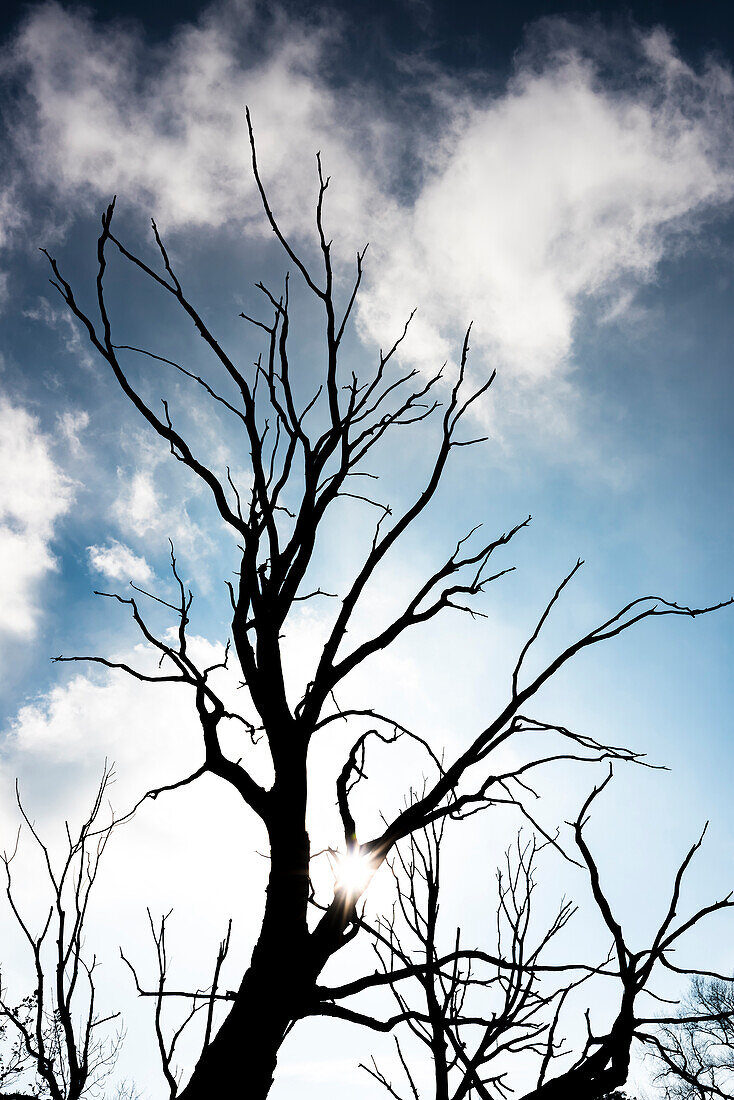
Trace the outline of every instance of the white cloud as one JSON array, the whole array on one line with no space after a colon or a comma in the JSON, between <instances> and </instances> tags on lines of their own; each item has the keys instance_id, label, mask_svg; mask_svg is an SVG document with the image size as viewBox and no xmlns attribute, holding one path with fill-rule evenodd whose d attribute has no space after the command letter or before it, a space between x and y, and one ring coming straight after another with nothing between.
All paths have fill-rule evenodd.
<instances>
[{"instance_id":1,"label":"white cloud","mask_svg":"<svg viewBox=\"0 0 734 1100\"><path fill-rule=\"evenodd\" d=\"M60 433L67 443L71 452L75 457L81 454L83 447L80 437L89 425L89 414L84 410L68 410L63 413L57 415L57 423Z\"/></svg>"},{"instance_id":2,"label":"white cloud","mask_svg":"<svg viewBox=\"0 0 734 1100\"><path fill-rule=\"evenodd\" d=\"M601 316L622 317L679 235L732 196L732 80L729 71L711 62L697 73L683 62L662 30L608 33L598 24L591 30L557 19L540 24L504 92L479 97L435 69L412 74L434 105L430 110L389 119L368 87L329 87L321 74L339 53L338 30L303 24L274 9L273 24L264 32L252 3L236 0L204 10L196 24L181 26L163 51L148 46L134 30L96 26L85 14L50 3L31 10L16 39L10 63L25 74L32 110L16 125L16 141L25 158L65 202L99 202L114 192L156 214L166 229L217 226L234 218L263 233L263 219L252 183L242 106L249 101L255 119L262 170L284 228L313 240L313 152L319 147L334 181L328 195L328 227L340 246L374 242L359 316L362 334L383 343L397 333L411 307L420 307L405 353L430 367L454 355L461 328L474 317L476 349L524 389L562 383L573 351L574 326L589 299L601 299ZM408 145L423 166L410 198L397 200L390 168ZM610 69L628 77L612 86L604 73Z\"/></svg>"},{"instance_id":3,"label":"white cloud","mask_svg":"<svg viewBox=\"0 0 734 1100\"><path fill-rule=\"evenodd\" d=\"M163 767L166 747L171 748L163 715L175 715L174 727L181 735L174 765L185 773L188 762L195 757L186 751L187 744L196 753L196 715L187 690L175 685L142 685L121 672L97 676L94 669L74 675L67 683L55 685L48 693L21 707L9 730L8 749L20 760L25 756L44 760L47 767L69 762L84 763L91 761L96 768L105 755L118 761L119 769L133 774L147 758L153 772L152 785L157 781L155 759ZM150 650L141 645L123 653L119 658L144 671L154 671L155 662ZM111 721L112 716L125 714L125 722ZM212 656L220 652L217 647L211 647ZM132 737L131 730L143 736Z\"/></svg>"},{"instance_id":4,"label":"white cloud","mask_svg":"<svg viewBox=\"0 0 734 1100\"><path fill-rule=\"evenodd\" d=\"M117 474L121 487L119 495L113 507L114 515L121 525L125 524L136 534L142 536L157 527L160 510L158 498L153 482L152 474L142 469L129 476L122 469L118 469Z\"/></svg>"},{"instance_id":5,"label":"white cloud","mask_svg":"<svg viewBox=\"0 0 734 1100\"><path fill-rule=\"evenodd\" d=\"M0 601L0 633L26 640L34 635L41 612L37 603L40 581L57 566L50 545L56 523L68 510L72 497L70 484L53 460L49 439L40 432L37 420L25 410L0 397L0 575L3 581L3 595Z\"/></svg>"},{"instance_id":6,"label":"white cloud","mask_svg":"<svg viewBox=\"0 0 734 1100\"><path fill-rule=\"evenodd\" d=\"M573 28L542 59L526 54L505 94L457 111L453 135L431 154L427 179L408 215L401 218L380 248L378 270L363 304L362 325L370 334L396 327L398 316L420 305L409 347L420 361L432 363L455 354L457 328L474 319L473 343L492 361L524 383L540 383L564 370L572 351L574 326L588 298L613 299L617 316L631 305L636 287L654 277L658 264L677 235L734 193L734 165L726 144L732 133L733 86L729 73L712 66L699 76L681 62L663 32L636 36L626 44L633 58L642 56L634 83L623 89L606 87L598 65L582 51L588 42L567 46Z\"/></svg>"},{"instance_id":7,"label":"white cloud","mask_svg":"<svg viewBox=\"0 0 734 1100\"><path fill-rule=\"evenodd\" d=\"M14 232L23 224L25 211L20 192L20 174L16 173L14 178L8 174L8 170L6 165L5 178L0 180L0 249L5 249L11 244ZM0 307L4 307L10 298L9 283L9 273L3 270L0 274Z\"/></svg>"},{"instance_id":8,"label":"white cloud","mask_svg":"<svg viewBox=\"0 0 734 1100\"><path fill-rule=\"evenodd\" d=\"M138 556L127 546L114 539L109 539L105 545L92 545L87 548L90 566L97 571L102 573L108 578L145 584L152 582L154 574L144 557Z\"/></svg>"},{"instance_id":9,"label":"white cloud","mask_svg":"<svg viewBox=\"0 0 734 1100\"><path fill-rule=\"evenodd\" d=\"M243 0L205 9L196 24L181 25L162 54L129 29L96 26L86 15L48 2L33 9L19 32L8 63L23 74L34 109L16 128L17 142L36 171L61 194L83 201L119 193L124 203L135 202L156 213L165 228L220 225L234 217L260 221L260 205L252 183L243 107L248 102L257 124L259 144L286 225L303 225L305 209L311 209L316 184L315 161L318 134L325 137L324 154L339 163L341 209L346 218L359 214L369 201L369 182L363 179L363 165L350 155L352 135L333 125L334 98L318 76L328 32L278 15L267 40L254 48L248 42L256 17L253 5ZM359 131L369 131L371 124L351 110ZM314 170L305 179L304 163Z\"/></svg>"}]
</instances>

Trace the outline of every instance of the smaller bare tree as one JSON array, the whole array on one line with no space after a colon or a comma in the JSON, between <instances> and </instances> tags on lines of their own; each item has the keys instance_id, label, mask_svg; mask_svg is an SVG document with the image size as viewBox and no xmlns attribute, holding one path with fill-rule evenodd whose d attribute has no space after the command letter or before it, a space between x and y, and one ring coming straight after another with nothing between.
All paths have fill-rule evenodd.
<instances>
[{"instance_id":1,"label":"smaller bare tree","mask_svg":"<svg viewBox=\"0 0 734 1100\"><path fill-rule=\"evenodd\" d=\"M580 864L587 872L595 905L612 939L610 951L602 963L549 962L548 949L576 911L570 902L562 900L554 917L537 933L531 919L538 857L542 850L556 845L554 839L518 841L497 873L498 890L496 952L463 947L457 928L450 951L439 948L438 930L441 851L446 817L410 837L392 864L398 891L394 913L370 926L380 967L374 974L336 988L320 987L320 1012L384 1031L407 1027L431 1053L435 1100L503 1100L514 1090L509 1079L519 1053L535 1058L539 1067L535 1086L522 1094L523 1100L629 1100L619 1090L627 1081L634 1042L655 1050L667 1063L669 1100L702 1100L709 1097L731 1097L734 1063L731 1052L714 1054L711 1044L734 1034L734 994L718 977L675 966L670 957L683 935L710 914L734 907L731 894L702 908L686 919L676 920L683 877L703 838L692 846L676 872L669 906L649 946L633 952L602 886L598 866L584 835L590 807L611 780L611 775L591 791L572 827ZM615 980L619 990L612 1024L597 1034L586 1009L586 1039L576 1057L562 1030L576 990L596 977ZM637 1002L644 995L661 1000L650 986L661 968L695 977L697 997L679 1016L670 1018L642 1015ZM416 1073L396 1035L396 1049L405 1091L374 1062L362 1066L396 1100L419 1100ZM390 988L399 1010L385 1019L346 1007L342 1001L377 988ZM708 1072L691 1072L692 1051Z\"/></svg>"},{"instance_id":2,"label":"smaller bare tree","mask_svg":"<svg viewBox=\"0 0 734 1100\"><path fill-rule=\"evenodd\" d=\"M23 1094L7 1092L9 1087L26 1078L33 1066L21 1033L10 1022L7 1016L0 1018L0 1089L3 1096L19 1096ZM12 1007L11 1014L22 1020L26 1026L31 1026L36 1004L36 993L27 995L16 1005Z\"/></svg>"},{"instance_id":3,"label":"smaller bare tree","mask_svg":"<svg viewBox=\"0 0 734 1100\"><path fill-rule=\"evenodd\" d=\"M574 968L543 963L547 948L568 923L576 908L564 898L551 921L537 935L531 920L538 858L549 842L518 836L515 844L505 852L504 865L497 870L496 950L492 953L462 948L460 929L456 929L451 953L439 949L438 926L442 842L446 818L411 836L405 853L399 847L392 868L397 886L397 904L389 918L380 918L372 929L376 954L407 1027L430 1050L436 1100L462 1100L466 1096L509 1095L507 1056L527 1052L545 1055L558 1007L569 991L588 978L597 968L579 967L580 973L561 988L543 982L550 974L567 976ZM411 1006L410 994L394 979L407 969L413 971L422 1006ZM416 1082L396 1036L396 1050L413 1098L419 1096ZM375 1061L362 1067L396 1098L397 1092Z\"/></svg>"},{"instance_id":4,"label":"smaller bare tree","mask_svg":"<svg viewBox=\"0 0 734 1100\"><path fill-rule=\"evenodd\" d=\"M658 1034L651 1039L652 1055L657 1067L656 1080L667 1100L708 1100L712 1098L730 1098L734 1093L734 989L731 978L706 973L693 975L689 992L682 1006L679 1018L675 1022L663 1024Z\"/></svg>"},{"instance_id":5,"label":"smaller bare tree","mask_svg":"<svg viewBox=\"0 0 734 1100\"><path fill-rule=\"evenodd\" d=\"M53 1100L77 1100L107 1077L115 1062L122 1037L121 1030L111 1036L105 1026L120 1018L117 1012L101 1016L97 1012L95 974L98 964L96 956L84 957L84 933L90 899L102 859L115 823L113 814L106 826L99 823L114 771L106 764L89 814L76 835L65 822L66 842L63 857L57 862L24 808L16 782L17 805L22 818L13 851L0 854L6 877L6 896L13 916L29 948L34 972L35 990L15 1005L7 998L6 991L0 983L0 1018L12 1045L3 1066L2 1084L24 1077L32 1095L49 1097ZM39 933L31 930L31 921L22 911L16 895L13 872L23 828L30 834L42 857L49 897L47 914Z\"/></svg>"},{"instance_id":6,"label":"smaller bare tree","mask_svg":"<svg viewBox=\"0 0 734 1100\"><path fill-rule=\"evenodd\" d=\"M162 1071L168 1088L170 1100L174 1100L179 1091L181 1071L176 1065L174 1058L178 1042L193 1021L205 1010L205 1019L201 1052L205 1051L212 1041L215 1008L218 1002L234 1000L235 992L219 990L221 970L229 950L232 924L229 919L226 935L219 944L211 984L206 988L190 991L172 990L167 986L170 964L167 942L168 923L172 910L163 915L157 924L148 908L147 915L156 956L157 978L154 989L147 989L142 986L136 968L120 948L120 956L131 972L139 996L154 999L154 1027ZM167 1037L167 1030L164 1026L164 1004L168 999L181 1000L187 1005L186 1011Z\"/></svg>"}]
</instances>

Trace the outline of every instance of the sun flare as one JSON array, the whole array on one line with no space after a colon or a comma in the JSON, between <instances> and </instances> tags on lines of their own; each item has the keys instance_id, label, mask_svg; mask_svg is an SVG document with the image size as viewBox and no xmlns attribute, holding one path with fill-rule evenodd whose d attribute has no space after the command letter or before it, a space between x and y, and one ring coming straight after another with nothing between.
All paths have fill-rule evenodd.
<instances>
[{"instance_id":1,"label":"sun flare","mask_svg":"<svg viewBox=\"0 0 734 1100\"><path fill-rule=\"evenodd\" d=\"M347 894L361 894L366 888L374 874L375 868L372 858L368 855L360 853L359 849L355 849L339 856L335 868L335 884L337 889Z\"/></svg>"}]
</instances>

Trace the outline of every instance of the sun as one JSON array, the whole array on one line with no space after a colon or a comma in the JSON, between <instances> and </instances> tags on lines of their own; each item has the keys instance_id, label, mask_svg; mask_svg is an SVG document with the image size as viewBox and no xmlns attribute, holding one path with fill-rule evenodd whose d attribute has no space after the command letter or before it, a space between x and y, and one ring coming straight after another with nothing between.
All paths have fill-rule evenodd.
<instances>
[{"instance_id":1,"label":"sun","mask_svg":"<svg viewBox=\"0 0 734 1100\"><path fill-rule=\"evenodd\" d=\"M335 867L335 889L347 895L359 895L366 889L376 869L374 862L370 855L362 853L359 848L355 848L338 857Z\"/></svg>"}]
</instances>

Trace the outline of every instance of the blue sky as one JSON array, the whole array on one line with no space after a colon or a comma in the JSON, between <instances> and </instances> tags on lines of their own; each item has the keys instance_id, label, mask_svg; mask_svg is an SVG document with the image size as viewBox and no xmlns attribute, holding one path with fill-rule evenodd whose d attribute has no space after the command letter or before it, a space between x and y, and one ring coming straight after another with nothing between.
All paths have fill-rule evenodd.
<instances>
[{"instance_id":1,"label":"blue sky","mask_svg":"<svg viewBox=\"0 0 734 1100\"><path fill-rule=\"evenodd\" d=\"M237 314L259 309L256 280L278 287L286 269L262 218L249 170L243 104L250 104L265 181L283 227L306 256L314 255L315 150L332 177L326 216L344 279L356 249L370 240L366 278L346 359L358 365L395 338L412 306L419 307L402 360L425 371L455 362L464 328L473 319L471 371L476 380L497 367L497 382L475 418L490 442L458 456L431 511L381 577L365 616L373 623L476 521L500 532L532 512L534 522L502 560L518 567L486 596L487 620L445 619L422 630L355 680L353 695L383 703L451 749L490 718L518 651L553 589L580 554L587 563L550 627L548 647L589 628L635 596L650 592L698 606L734 593L732 463L734 21L725 4L537 4L403 3L126 5L118 1L79 8L64 4L6 5L2 18L3 157L0 161L0 559L5 591L0 602L2 830L13 830L11 782L18 775L39 819L51 833L82 807L106 756L117 760L116 806L123 811L150 785L177 778L197 756L196 730L184 699L48 660L60 651L130 654L138 639L93 588L166 582L168 536L197 595L193 627L203 650L227 638L226 590L235 550L205 498L151 438L55 298L39 246L49 247L84 300L91 301L98 214L116 192L118 233L137 249L149 249L148 218L154 214L190 293L223 341L247 363L259 347ZM632 745L672 771L620 773L599 816L594 840L607 880L631 928L650 928L680 854L710 818L710 834L691 879L690 904L725 893L732 883L731 730L734 616L727 610L699 621L652 622L578 661L540 699L543 712L599 738ZM261 836L222 792L205 786L147 810L112 848L91 935L106 958L105 994L124 1001L129 1034L118 1071L161 1096L149 1021L115 959L120 941L143 954L145 908L177 908L182 969L205 967L232 912L240 961L258 920ZM116 268L109 281L120 339L206 370L206 359L179 318L139 280ZM273 1096L338 1096L366 1049L364 1037L307 1028L284 1050L284 1074ZM248 478L235 434L207 410L192 411L178 379L131 360L131 370L152 402L165 394L212 462ZM351 503L329 527L313 573L328 589L344 581L373 519ZM391 443L381 461L384 493L397 503L419 482L431 429ZM293 683L305 680L330 609L314 606L293 622L286 646ZM309 392L319 371L320 341L308 297L294 289L300 383ZM568 820L595 777L561 772L549 778L544 801L547 824ZM500 841L517 822L467 826L462 849L490 883ZM480 936L488 900L473 876L459 880L451 906ZM578 941L592 950L598 932L583 885L551 865L547 889L568 885L580 902ZM731 929L722 922L690 947L712 965L731 970ZM325 779L313 809L315 838L334 844L333 798ZM365 813L378 811L404 794L389 768L375 779ZM7 966L8 981L24 982L20 955Z\"/></svg>"}]
</instances>

